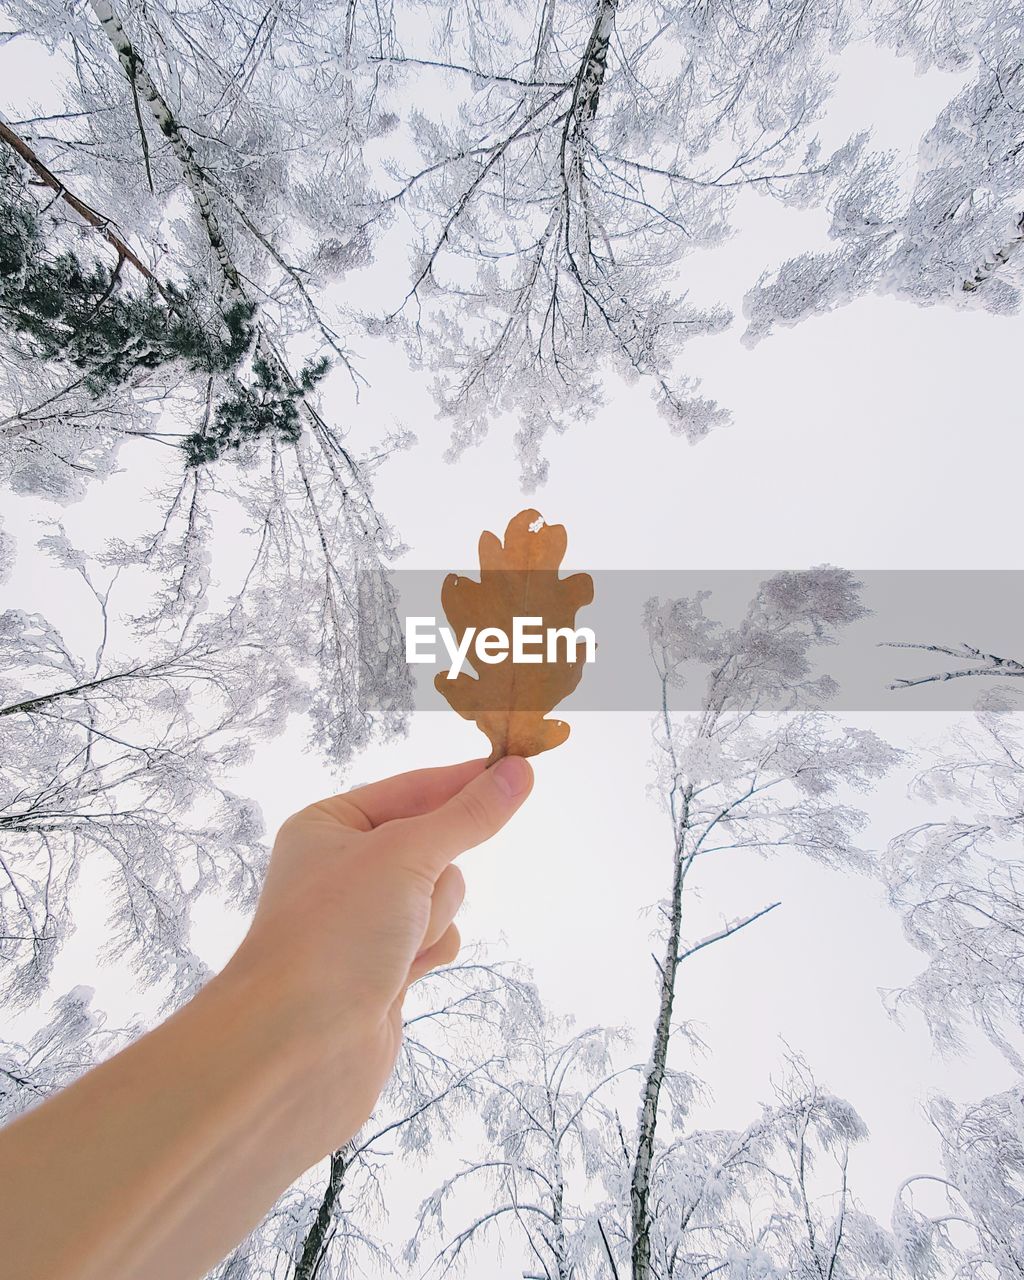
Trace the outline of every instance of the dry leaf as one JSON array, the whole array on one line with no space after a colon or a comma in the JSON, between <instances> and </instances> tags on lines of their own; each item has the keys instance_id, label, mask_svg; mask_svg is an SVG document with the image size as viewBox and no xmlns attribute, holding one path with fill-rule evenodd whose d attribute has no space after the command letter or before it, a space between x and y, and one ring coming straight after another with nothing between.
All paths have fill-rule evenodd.
<instances>
[{"instance_id":1,"label":"dry leaf","mask_svg":"<svg viewBox=\"0 0 1024 1280\"><path fill-rule=\"evenodd\" d=\"M468 629L498 628L511 638L514 618L541 618L543 628L576 628L576 611L593 600L593 580L583 572L560 579L558 571L567 546L566 530L562 525L546 525L536 510L525 510L513 518L506 529L504 545L494 534L484 531L479 542L480 581L450 573L442 587L442 607L459 645ZM462 671L451 681L446 671L435 676L435 685L458 714L475 722L492 743L491 762L505 755L532 756L561 744L569 735L569 725L544 717L578 685L585 664L582 648L570 662L567 645L560 641L553 661L541 647L542 661L528 664L512 662L510 655L495 664L485 663L471 647L467 658L477 673L476 679Z\"/></svg>"}]
</instances>

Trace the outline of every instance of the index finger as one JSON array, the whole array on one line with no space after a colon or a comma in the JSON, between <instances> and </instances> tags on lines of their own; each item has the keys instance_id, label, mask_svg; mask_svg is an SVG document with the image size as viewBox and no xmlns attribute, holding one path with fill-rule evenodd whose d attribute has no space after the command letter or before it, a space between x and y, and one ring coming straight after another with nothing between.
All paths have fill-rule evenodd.
<instances>
[{"instance_id":1,"label":"index finger","mask_svg":"<svg viewBox=\"0 0 1024 1280\"><path fill-rule=\"evenodd\" d=\"M460 791L474 778L484 771L487 760L480 758L447 766L413 770L355 788L335 798L348 806L354 806L365 818L371 828L396 819L419 816L433 811ZM330 806L331 799L320 803Z\"/></svg>"}]
</instances>

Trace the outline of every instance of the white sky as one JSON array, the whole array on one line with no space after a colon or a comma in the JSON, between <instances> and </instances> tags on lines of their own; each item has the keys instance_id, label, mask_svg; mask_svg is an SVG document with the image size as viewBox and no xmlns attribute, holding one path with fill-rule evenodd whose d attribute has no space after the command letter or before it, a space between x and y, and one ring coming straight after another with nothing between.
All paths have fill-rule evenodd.
<instances>
[{"instance_id":1,"label":"white sky","mask_svg":"<svg viewBox=\"0 0 1024 1280\"><path fill-rule=\"evenodd\" d=\"M826 561L852 568L1018 568L1020 540L1021 400L1010 387L1021 349L1021 321L872 299L782 333L749 352L738 343L741 327L690 347L686 365L734 414L735 422L695 448L670 435L643 388L615 387L596 420L548 443L552 478L542 493L524 502L505 426L454 466L441 462L448 429L435 421L423 378L408 371L400 351L361 344L372 385L354 411L341 375L330 385L357 451L398 419L416 431L420 443L380 472L377 501L412 548L401 567L464 566L483 527L498 530L525 504L569 528L571 565L589 568L797 568ZM919 1103L934 1089L967 1099L1006 1086L1010 1072L984 1044L970 1060L942 1063L916 1021L901 1031L884 1011L876 989L904 985L921 966L872 881L831 874L789 853L768 863L742 854L703 872L694 930L782 898L781 911L687 964L679 1014L703 1023L713 1054L697 1067L715 1090L707 1120L741 1127L752 1117L788 1044L804 1053L822 1083L855 1104L873 1133L855 1159L850 1182L866 1207L887 1221L893 1190L906 1175L936 1167L936 1147ZM531 965L550 1006L588 1023L630 1023L637 1029L636 1056L646 1058L654 995L648 919L640 913L666 889L670 850L666 818L646 793L652 749L647 714L576 714L569 744L537 761L537 793L509 829L462 861L468 884L463 936L496 941ZM951 77L914 78L910 63L860 51L846 57L830 128L836 136L871 122L879 142L907 149L950 94ZM763 269L824 238L824 215L792 212L752 195L742 204L737 237L693 262L693 298L734 305ZM270 828L295 808L337 788L337 780L307 752L300 727L265 748L233 785L261 799ZM473 727L443 710L417 715L407 739L365 753L352 772L355 780L479 754L483 742ZM4 495L6 526L19 536L21 559L3 601L71 620L80 608L33 545L37 518L62 513ZM137 494L154 461L143 445L123 454L125 472L63 515L70 530L93 539L135 518ZM79 912L80 929L58 966L57 986L88 982L115 1011L141 1006L111 971L97 972L92 958L102 930L101 904L90 897ZM873 837L881 842L920 819L899 774L870 798ZM897 711L858 719L898 744L930 737L938 717ZM238 926L213 906L198 915L198 948L213 960L227 955ZM11 77L0 91L0 108L23 113L25 81ZM488 1275L519 1275L511 1261ZM44 96L36 71L30 94Z\"/></svg>"}]
</instances>

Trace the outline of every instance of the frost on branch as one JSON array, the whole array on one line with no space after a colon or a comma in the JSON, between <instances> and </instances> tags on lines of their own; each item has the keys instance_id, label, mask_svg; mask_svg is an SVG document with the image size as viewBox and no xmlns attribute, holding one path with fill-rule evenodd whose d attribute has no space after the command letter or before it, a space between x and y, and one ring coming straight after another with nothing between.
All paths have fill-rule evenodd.
<instances>
[{"instance_id":1,"label":"frost on branch","mask_svg":"<svg viewBox=\"0 0 1024 1280\"><path fill-rule=\"evenodd\" d=\"M0 1040L0 1125L65 1087L87 1070L120 1049L138 1031L137 1027L115 1029L107 1028L105 1016L93 1007L93 989L78 985L53 1001L47 1019L24 1044Z\"/></svg>"},{"instance_id":2,"label":"frost on branch","mask_svg":"<svg viewBox=\"0 0 1024 1280\"><path fill-rule=\"evenodd\" d=\"M831 197L833 252L802 254L761 278L743 304L748 321L745 341L752 343L768 335L776 324L790 325L873 292L927 305L942 304L1006 315L1019 311L1024 274L1024 148L1021 144L1021 120L1024 109L1024 70L1018 53L1024 36L1024 6L1020 2L967 4L962 0L938 0L926 5L893 4L883 12L878 34L903 54L913 56L920 71L932 66L972 70L973 78L941 111L921 141L911 182L904 183L898 156L867 153Z\"/></svg>"},{"instance_id":3,"label":"frost on branch","mask_svg":"<svg viewBox=\"0 0 1024 1280\"><path fill-rule=\"evenodd\" d=\"M1024 913L1024 861L1019 854L1024 801L1024 737L1020 702L1010 692L994 691L979 702L975 719L958 727L935 751L932 763L915 780L914 793L936 809L935 817L900 834L889 844L884 869L891 902L900 915L907 938L927 959L926 967L905 990L891 994L895 1010L912 1007L923 1014L939 1046L949 1052L963 1049L968 1027L979 1027L1017 1071L1024 1071L1024 954L1019 941Z\"/></svg>"},{"instance_id":4,"label":"frost on branch","mask_svg":"<svg viewBox=\"0 0 1024 1280\"><path fill-rule=\"evenodd\" d=\"M254 741L279 731L288 713L301 704L300 690L274 645L266 644L239 613L198 621L193 617L127 652L118 617L117 579L76 551L62 533L44 540L48 548L79 580L94 618L94 649L79 653L45 616L10 609L0 614L4 675L0 679L0 834L3 838L0 895L4 996L18 1006L40 994L73 920L73 894L81 874L100 876L107 908L105 952L130 965L143 981L158 985L170 1002L190 993L207 971L190 946L190 916L193 903L206 892L222 893L242 910L254 900L266 854L259 808L230 790L229 775L250 757Z\"/></svg>"},{"instance_id":5,"label":"frost on branch","mask_svg":"<svg viewBox=\"0 0 1024 1280\"><path fill-rule=\"evenodd\" d=\"M655 723L655 789L666 806L672 829L666 893L657 906L657 954L653 954L657 1003L650 1058L641 1073L641 1101L636 1125L628 1130L622 1145L629 1167L629 1223L622 1233L633 1277L648 1280L667 1271L673 1246L663 1244L659 1207L681 1193L679 1186L662 1187L664 1153L677 1154L678 1144L666 1130L665 1102L673 1112L673 1059L680 971L742 931L769 929L780 902L755 904L729 916L713 932L689 934L692 894L706 858L735 859L742 850L777 856L791 849L842 870L866 868L871 860L856 840L866 817L843 793L867 790L895 764L897 753L873 733L843 725L821 708L837 687L827 672L815 674L817 651L835 642L838 631L864 615L857 581L847 571L826 567L783 573L763 580L738 625L723 627L706 614L707 593L667 602L651 600L644 614L652 655L663 688L662 711ZM698 711L677 721L669 711L668 690L683 681L692 667L705 684ZM813 1263L820 1269L821 1238L805 1214ZM738 1267L770 1265L759 1249L736 1261ZM835 1237L830 1268L835 1266L842 1235ZM822 1129L822 1142L831 1143L833 1135ZM848 1139L856 1127L847 1119Z\"/></svg>"},{"instance_id":6,"label":"frost on branch","mask_svg":"<svg viewBox=\"0 0 1024 1280\"><path fill-rule=\"evenodd\" d=\"M472 1274L497 1247L514 1263L523 1258L527 1276L631 1275L633 1249L630 1103L635 1098L639 1070L624 1053L629 1041L606 1027L578 1028L546 1011L534 991L508 1003L511 1030L505 1054L480 1078L481 1113L486 1131L485 1152L459 1164L421 1203L417 1228L405 1256L411 1263L430 1263L441 1274ZM759 1277L765 1280L834 1275L854 1280L904 1280L893 1235L858 1206L848 1175L850 1152L869 1135L852 1105L820 1088L803 1060L791 1058L772 1098L744 1129L707 1129L692 1119L692 1104L705 1086L689 1072L665 1073L673 1101L662 1117L664 1135L653 1156L647 1257L652 1275Z\"/></svg>"},{"instance_id":7,"label":"frost on branch","mask_svg":"<svg viewBox=\"0 0 1024 1280\"><path fill-rule=\"evenodd\" d=\"M485 1133L485 1148L480 1158L466 1161L432 1191L419 1207L417 1226L405 1253L408 1263L430 1263L441 1272L474 1267L475 1262L506 1243L523 1249L542 1275L600 1274L605 1254L591 1184L606 1177L609 1154L614 1148L615 1117L601 1091L613 1081L612 1053L625 1041L621 1031L598 1027L577 1030L568 1019L559 1019L545 1009L536 989L526 981L506 991L503 1007L504 1052L485 1068L476 1085Z\"/></svg>"},{"instance_id":8,"label":"frost on branch","mask_svg":"<svg viewBox=\"0 0 1024 1280\"><path fill-rule=\"evenodd\" d=\"M208 606L211 491L220 499L220 522L251 516L254 548L239 594L251 621L271 604L269 630L285 636L283 592L296 591L286 606L301 632L279 657L318 666L322 691L314 710L316 742L339 764L372 735L401 730L408 702L395 657L398 629L386 571L398 541L373 504L372 472L399 444L389 437L369 460L354 451L346 427L322 414L318 395L328 367L355 392L361 384L346 339L357 320L323 290L331 278L367 263L376 228L387 225L388 210L376 207L362 147L395 123L376 101L376 58L394 47L390 15L368 13L339 28L333 4L306 6L299 31L280 16L217 5L186 12L112 4L104 0L70 9L46 0L19 0L16 14L24 36L68 52L65 111L41 140L34 134L13 149L47 192L30 219L40 254L22 254L6 283L11 286L0 385L5 404L0 441L0 479L19 491L70 501L144 444L167 462L148 537L120 548L125 559L159 556L170 570L166 593L152 620L193 615ZM196 362L187 343L164 352L160 328L121 321L178 314L184 291L209 316L239 319L229 358ZM30 303L57 271L82 286L85 299L60 343ZM96 379L91 365L102 355L116 376ZM28 336L41 349L32 360L19 359ZM50 311L64 295L47 287Z\"/></svg>"},{"instance_id":9,"label":"frost on branch","mask_svg":"<svg viewBox=\"0 0 1024 1280\"><path fill-rule=\"evenodd\" d=\"M420 55L393 56L405 84L423 88L407 124L415 160L392 161L387 207L407 214L417 234L409 290L388 320L417 361L434 371L437 404L452 424L451 457L480 441L499 412L513 417L524 484L531 489L547 476L542 444L548 431L584 426L602 403L609 372L645 385L672 430L695 443L729 416L677 365L691 339L720 333L732 320L725 306L697 304L687 296L685 272L692 255L725 241L736 194L746 189L801 206L817 201L848 162L847 148L823 157L813 134L831 89L824 59L850 36L847 16L839 6L817 9L813 21L795 7L751 3L700 12L678 4L623 7L614 0L575 0L542 9L537 23L518 13L476 11L471 19L454 14ZM446 84L456 110L432 110L438 85Z\"/></svg>"},{"instance_id":10,"label":"frost on branch","mask_svg":"<svg viewBox=\"0 0 1024 1280\"><path fill-rule=\"evenodd\" d=\"M1008 1278L1020 1273L1024 1263L1024 1218L1020 1211L1024 1179L1024 1085L1018 1080L1012 1088L975 1102L955 1103L939 1096L929 1106L931 1120L941 1140L943 1174L918 1174L905 1179L898 1191L892 1219L900 1257L910 1276L923 1278L970 1275Z\"/></svg>"}]
</instances>

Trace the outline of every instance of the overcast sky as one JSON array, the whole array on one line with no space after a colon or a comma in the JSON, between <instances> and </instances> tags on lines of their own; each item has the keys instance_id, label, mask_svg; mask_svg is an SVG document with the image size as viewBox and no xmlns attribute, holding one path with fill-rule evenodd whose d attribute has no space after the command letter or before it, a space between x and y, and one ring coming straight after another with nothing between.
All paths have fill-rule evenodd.
<instances>
[{"instance_id":1,"label":"overcast sky","mask_svg":"<svg viewBox=\"0 0 1024 1280\"><path fill-rule=\"evenodd\" d=\"M738 343L742 326L688 348L687 366L734 415L734 422L694 448L670 435L643 388L616 387L596 419L549 443L551 479L542 493L523 501L507 422L455 466L441 461L448 428L435 420L424 376L410 373L399 350L363 342L371 387L354 408L340 374L329 384L336 411L349 418L357 451L399 420L416 432L419 443L379 473L378 503L411 547L401 566L437 569L467 565L481 528L500 530L526 504L569 528L569 564L584 568L798 568L826 562L853 568L1017 568L1020 542L1021 402L1009 383L1021 350L1021 321L871 299L777 335L750 352ZM805 1055L821 1081L859 1108L873 1134L852 1165L851 1183L867 1208L887 1220L895 1187L906 1175L937 1167L936 1143L919 1105L932 1089L969 1099L1008 1085L1010 1071L982 1044L970 1060L942 1063L916 1019L899 1029L883 1009L877 988L903 985L921 966L873 881L829 873L790 853L767 862L741 854L703 871L691 932L781 897L784 907L739 936L689 962L680 996L679 1015L702 1023L712 1054L695 1068L715 1090L706 1119L740 1127L752 1117L788 1044ZM550 1006L588 1023L629 1023L638 1030L637 1057L646 1058L655 991L645 908L666 889L671 846L667 819L648 790L652 749L648 714L576 713L569 744L537 761L537 793L505 833L462 859L468 885L463 936L496 942L532 967ZM860 51L845 59L828 139L871 123L879 142L907 150L949 95L951 76L913 77L911 63ZM825 240L825 214L790 212L752 194L741 203L737 237L694 262L693 299L734 305L764 268ZM337 788L340 782L304 750L302 725L265 748L233 785L261 801L271 829L292 810ZM354 781L482 753L481 735L442 707L417 714L406 739L365 753L353 770ZM6 524L19 538L20 558L4 603L45 612L75 629L83 606L33 546L44 504L4 497ZM62 515L70 531L92 542L137 520L142 477L157 479L158 451L139 446L123 454L124 472ZM57 986L88 981L117 1013L143 1004L92 962L103 920L101 903L87 896L76 936L57 965ZM904 772L870 796L871 839L882 842L922 818L906 796ZM857 718L898 745L932 738L943 717L897 709ZM199 912L198 949L215 962L226 957L241 925L214 905ZM11 77L0 92L1 106L24 113L24 81ZM37 96L44 97L38 68L29 69ZM519 1275L513 1264L488 1276Z\"/></svg>"}]
</instances>

